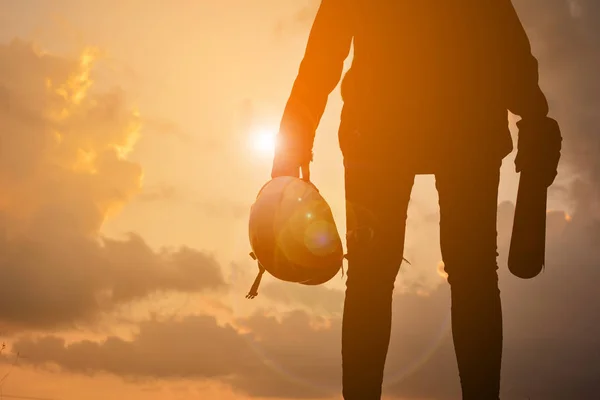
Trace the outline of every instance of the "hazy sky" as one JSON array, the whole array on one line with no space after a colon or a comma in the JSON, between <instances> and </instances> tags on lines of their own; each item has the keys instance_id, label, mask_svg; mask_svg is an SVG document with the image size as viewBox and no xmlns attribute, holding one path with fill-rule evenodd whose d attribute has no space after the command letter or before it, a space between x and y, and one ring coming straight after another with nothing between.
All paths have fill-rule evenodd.
<instances>
[{"instance_id":1,"label":"hazy sky","mask_svg":"<svg viewBox=\"0 0 600 400\"><path fill-rule=\"evenodd\" d=\"M318 0L165 0L0 0L0 333L5 344L0 365L0 390L6 395L51 399L241 399L339 398L340 322L344 283L340 275L324 286L311 288L279 283L267 275L258 299L244 300L257 269L248 257L247 214L255 194L269 176L271 155L262 138L275 131L300 62ZM540 61L542 86L563 129L565 141L560 175L551 192L548 234L548 265L545 274L528 283L507 274L506 255L518 176L514 173L513 154L505 159L500 193L499 232L501 279L505 313L504 399L596 399L600 394L600 324L597 320L600 298L596 286L600 261L600 141L597 112L600 102L600 4L595 0L514 0ZM449 330L448 286L438 272L439 260L437 198L432 177L418 177L409 211L406 256L412 263L398 277L393 334L384 393L400 399L455 399L460 392ZM332 206L341 234L345 230L341 155L336 136L342 101L336 88L317 133L312 177Z\"/></svg>"}]
</instances>

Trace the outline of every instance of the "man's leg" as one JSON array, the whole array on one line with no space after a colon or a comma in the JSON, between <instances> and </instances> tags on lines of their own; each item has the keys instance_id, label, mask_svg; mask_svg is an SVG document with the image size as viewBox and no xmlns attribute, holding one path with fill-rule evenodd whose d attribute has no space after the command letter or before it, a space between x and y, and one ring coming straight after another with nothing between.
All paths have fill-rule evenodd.
<instances>
[{"instance_id":1,"label":"man's leg","mask_svg":"<svg viewBox=\"0 0 600 400\"><path fill-rule=\"evenodd\" d=\"M381 396L384 367L390 338L392 311L392 294L396 277L403 258L404 239L407 209L415 176L400 176L388 170L346 166L345 175L347 226L348 269L342 329L343 389L344 400L379 400Z\"/></svg>"},{"instance_id":2,"label":"man's leg","mask_svg":"<svg viewBox=\"0 0 600 400\"><path fill-rule=\"evenodd\" d=\"M502 315L497 270L497 239L496 220L500 162L445 171L436 175L436 185L439 193L440 213L440 235L442 255L451 290L452 312L452 332L464 400L499 400L500 375L502 348Z\"/></svg>"}]
</instances>

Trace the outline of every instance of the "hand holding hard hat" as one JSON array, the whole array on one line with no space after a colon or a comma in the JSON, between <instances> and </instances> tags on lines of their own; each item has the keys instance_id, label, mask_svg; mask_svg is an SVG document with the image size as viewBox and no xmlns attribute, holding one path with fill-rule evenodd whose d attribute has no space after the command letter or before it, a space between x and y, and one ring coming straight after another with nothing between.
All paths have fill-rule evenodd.
<instances>
[{"instance_id":1,"label":"hand holding hard hat","mask_svg":"<svg viewBox=\"0 0 600 400\"><path fill-rule=\"evenodd\" d=\"M293 160L278 159L277 154L274 161L272 177L260 190L250 212L249 225L249 237L252 250L251 256L258 262L259 274L246 298L256 298L262 274L266 271L280 280L308 285L317 285L329 281L341 269L344 256L341 240L329 205L309 179L308 162L300 163ZM302 180L298 175L302 168Z\"/></svg>"}]
</instances>

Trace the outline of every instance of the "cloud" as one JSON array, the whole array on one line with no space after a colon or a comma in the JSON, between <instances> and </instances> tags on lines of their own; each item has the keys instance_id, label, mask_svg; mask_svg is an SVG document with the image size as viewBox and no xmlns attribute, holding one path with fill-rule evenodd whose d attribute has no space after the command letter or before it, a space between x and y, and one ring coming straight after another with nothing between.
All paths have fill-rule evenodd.
<instances>
[{"instance_id":1,"label":"cloud","mask_svg":"<svg viewBox=\"0 0 600 400\"><path fill-rule=\"evenodd\" d=\"M564 139L563 163L561 167L565 174L564 178L576 181L577 188L572 188L572 196L579 208L590 217L600 218L600 209L592 207L600 200L600 161L597 156L600 152L600 136L598 130L600 119L597 111L600 106L600 81L597 77L597 72L600 68L600 4L594 0L535 0L531 1L520 0L515 1L515 5L531 38L534 53L539 59L542 87L548 96L551 107L551 114L557 118L562 128Z\"/></svg>"},{"instance_id":2,"label":"cloud","mask_svg":"<svg viewBox=\"0 0 600 400\"><path fill-rule=\"evenodd\" d=\"M220 267L212 256L189 248L153 250L134 232L124 239L107 238L100 233L104 221L141 192L143 173L141 166L126 159L135 144L141 128L141 117L128 103L124 92L118 88L107 91L93 91L92 70L98 51L92 48L85 49L78 59L46 54L30 43L15 40L0 47L0 193L0 322L15 327L56 327L93 319L99 313L158 292L194 292L223 288L225 284Z\"/></svg>"},{"instance_id":3,"label":"cloud","mask_svg":"<svg viewBox=\"0 0 600 400\"><path fill-rule=\"evenodd\" d=\"M49 327L60 326L92 318L101 311L110 311L119 305L144 298L152 293L174 291L193 292L223 288L225 284L218 263L211 257L191 249L185 248L174 251L156 252L149 248L139 236L131 234L127 240L118 240L106 238L94 241L81 237L73 237L67 240L55 241L50 239L42 241L21 238L0 241L0 267L2 274L0 285L0 316L4 322L33 327Z\"/></svg>"},{"instance_id":4,"label":"cloud","mask_svg":"<svg viewBox=\"0 0 600 400\"><path fill-rule=\"evenodd\" d=\"M331 342L335 333L329 330L315 331L307 324L307 316L301 313L287 315L282 323L268 317L258 317L245 321L247 327L254 328L259 333L242 333L231 325L219 326L214 318L206 316L190 316L178 321L163 322L149 321L141 324L138 334L131 342L112 336L101 343L83 341L67 345L61 338L50 336L36 340L24 339L15 344L15 348L28 357L22 362L37 364L50 362L60 365L64 371L87 373L107 372L131 379L168 378L220 379L250 394L259 396L273 394L291 396L295 393L307 393L298 387L302 385L289 382L265 363L265 356L274 358L276 363L298 357L307 360L300 347L280 346L289 336L291 326L301 329L306 343L312 342L312 354L323 343ZM311 369L300 364L300 368L314 378L319 378ZM258 328L268 329L266 337L258 337L265 331ZM335 368L335 363L330 361L329 365Z\"/></svg>"},{"instance_id":5,"label":"cloud","mask_svg":"<svg viewBox=\"0 0 600 400\"><path fill-rule=\"evenodd\" d=\"M227 383L248 396L290 398L314 398L339 394L341 315L319 316L298 310L272 316L258 309L251 317L236 319L226 326L207 316L191 316L163 321L151 320L141 324L137 335L129 340L111 337L101 342L81 341L68 344L58 336L20 339L13 348L28 357L21 362L39 366L55 364L70 372L89 374L107 372L129 379L212 379ZM548 263L545 273L532 280L520 280L510 275L506 268L507 240L501 242L500 273L505 325L505 344L502 389L504 398L585 399L594 398L600 391L597 377L600 373L600 362L593 349L600 348L600 324L596 318L600 301L596 285L600 273L597 268L600 252L589 235L600 228L577 216L567 217L563 212L553 211L548 218ZM449 287L444 283L425 296L407 292L395 294L392 340L386 370L385 394L405 399L457 399L460 393L449 325ZM330 311L341 308L341 291L297 286L296 290L281 292L264 289L264 296L290 303L302 302L314 308L320 299ZM499 236L508 239L514 208L509 202L500 206Z\"/></svg>"}]
</instances>

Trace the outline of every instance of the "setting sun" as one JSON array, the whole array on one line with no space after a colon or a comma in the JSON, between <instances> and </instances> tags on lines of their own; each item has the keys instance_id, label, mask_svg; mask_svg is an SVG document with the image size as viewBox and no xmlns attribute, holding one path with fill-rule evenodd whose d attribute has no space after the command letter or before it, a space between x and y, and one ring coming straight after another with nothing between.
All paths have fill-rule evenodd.
<instances>
[{"instance_id":1,"label":"setting sun","mask_svg":"<svg viewBox=\"0 0 600 400\"><path fill-rule=\"evenodd\" d=\"M251 134L250 139L250 143L252 148L257 154L262 155L272 155L274 151L275 147L276 137L276 130L272 129L262 128L256 130Z\"/></svg>"}]
</instances>

